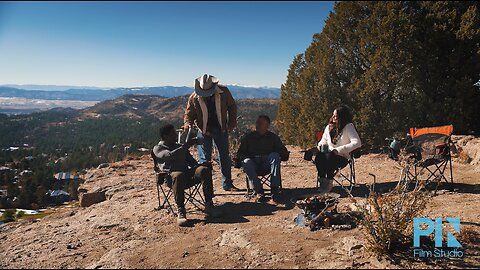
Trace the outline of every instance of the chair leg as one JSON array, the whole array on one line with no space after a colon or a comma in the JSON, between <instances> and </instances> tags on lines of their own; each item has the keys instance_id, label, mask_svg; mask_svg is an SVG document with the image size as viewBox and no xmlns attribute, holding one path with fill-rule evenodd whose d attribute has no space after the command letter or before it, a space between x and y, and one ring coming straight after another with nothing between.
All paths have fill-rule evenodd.
<instances>
[{"instance_id":1,"label":"chair leg","mask_svg":"<svg viewBox=\"0 0 480 270\"><path fill-rule=\"evenodd\" d=\"M259 176L261 183L263 186L267 186L271 191L271 175L269 174L270 175L263 176Z\"/></svg>"},{"instance_id":2,"label":"chair leg","mask_svg":"<svg viewBox=\"0 0 480 270\"><path fill-rule=\"evenodd\" d=\"M333 178L334 181L341 186L344 190L348 190L351 193L356 183L355 180L355 175L354 162L353 160L349 162L349 166L350 172L348 177L341 172L341 169L336 169L338 170L334 172L334 175L340 174L341 177L343 181L341 182L335 178ZM343 183L342 183L345 180L350 183L348 188L343 185ZM319 186L318 181L317 179L317 187Z\"/></svg>"},{"instance_id":3,"label":"chair leg","mask_svg":"<svg viewBox=\"0 0 480 270\"><path fill-rule=\"evenodd\" d=\"M348 189L347 187L343 185L343 183L335 178L333 178L333 179L338 185L342 187L342 189L349 191L351 193L352 189L353 191L353 186L351 185L349 185ZM346 176L341 173L340 172L341 177L346 180L348 181L346 182L350 182Z\"/></svg>"},{"instance_id":4,"label":"chair leg","mask_svg":"<svg viewBox=\"0 0 480 270\"><path fill-rule=\"evenodd\" d=\"M185 206L190 203L198 210L204 212L204 208L206 204L205 198L201 193L202 183L199 183L185 190ZM174 203L171 203L170 200L173 196L173 192L171 188L166 192L162 186L157 184L157 190L158 206L155 210L165 209L170 212L175 216L177 216L176 207L174 207ZM164 198L163 203L160 194L160 190Z\"/></svg>"},{"instance_id":5,"label":"chair leg","mask_svg":"<svg viewBox=\"0 0 480 270\"><path fill-rule=\"evenodd\" d=\"M160 186L160 190L161 190L164 196L164 201L160 208L161 209L162 209L166 208L168 212L169 211L175 216L177 216L177 214L174 207L170 202L170 198L173 196L173 192L170 188L166 193L162 187L163 186Z\"/></svg>"},{"instance_id":6,"label":"chair leg","mask_svg":"<svg viewBox=\"0 0 480 270\"><path fill-rule=\"evenodd\" d=\"M449 183L449 182L445 175L445 173L448 163L448 161L446 161L441 165L439 166L444 166L441 169L441 177L448 185ZM440 169L439 170L440 172Z\"/></svg>"},{"instance_id":7,"label":"chair leg","mask_svg":"<svg viewBox=\"0 0 480 270\"><path fill-rule=\"evenodd\" d=\"M452 164L452 160L451 156L449 156L450 174L451 183L453 184L454 182L453 173Z\"/></svg>"},{"instance_id":8,"label":"chair leg","mask_svg":"<svg viewBox=\"0 0 480 270\"><path fill-rule=\"evenodd\" d=\"M156 186L157 190L158 206L159 207L155 208L155 210L159 210L163 208L161 204L160 193L159 186L157 182Z\"/></svg>"},{"instance_id":9,"label":"chair leg","mask_svg":"<svg viewBox=\"0 0 480 270\"><path fill-rule=\"evenodd\" d=\"M204 212L205 204L205 200L200 191L202 186L202 184L201 183L189 188L186 192L185 207L189 203L190 203L198 210L202 212ZM200 196L200 200L196 198L196 196Z\"/></svg>"},{"instance_id":10,"label":"chair leg","mask_svg":"<svg viewBox=\"0 0 480 270\"><path fill-rule=\"evenodd\" d=\"M443 179L448 185L449 183L448 179L445 176L445 171L448 164L448 160L444 161L439 164L434 163L435 167L436 168L432 171L429 167L424 167L429 173L429 174L428 178L424 181L429 182L433 177L433 181L437 183L435 189L434 194L435 196L439 186ZM439 175L435 175L438 171Z\"/></svg>"},{"instance_id":11,"label":"chair leg","mask_svg":"<svg viewBox=\"0 0 480 270\"><path fill-rule=\"evenodd\" d=\"M254 195L253 194L252 190L250 186L250 182L248 176L249 175L245 175L246 183L246 190L247 188L246 195L244 195L248 198L250 198Z\"/></svg>"},{"instance_id":12,"label":"chair leg","mask_svg":"<svg viewBox=\"0 0 480 270\"><path fill-rule=\"evenodd\" d=\"M271 182L270 184L271 178L271 174L267 174L269 175L263 176L259 175L258 177L260 181L261 185L266 186L271 189ZM247 189L246 197L252 197L254 194L255 193L249 179L247 175L245 177L246 181L246 185ZM281 189L281 185L280 183L280 187Z\"/></svg>"},{"instance_id":13,"label":"chair leg","mask_svg":"<svg viewBox=\"0 0 480 270\"><path fill-rule=\"evenodd\" d=\"M352 159L349 163L349 167L350 171L349 178L347 180L350 184L350 193L351 191L355 185L355 179L354 162Z\"/></svg>"},{"instance_id":14,"label":"chair leg","mask_svg":"<svg viewBox=\"0 0 480 270\"><path fill-rule=\"evenodd\" d=\"M421 165L416 162L412 165L408 165L404 168L405 172L405 182L406 180L405 189L408 183L415 181L418 185L419 180L420 181L428 183L432 182L436 182L436 186L434 194L435 194L441 181L443 180L447 183L449 183L448 179L446 178L445 173L448 161L445 161L438 164L435 163L435 168L430 170L429 166L425 166ZM425 169L428 173L428 177L422 180L420 177ZM411 172L411 166L413 166L414 173ZM438 173L440 175L435 175Z\"/></svg>"}]
</instances>

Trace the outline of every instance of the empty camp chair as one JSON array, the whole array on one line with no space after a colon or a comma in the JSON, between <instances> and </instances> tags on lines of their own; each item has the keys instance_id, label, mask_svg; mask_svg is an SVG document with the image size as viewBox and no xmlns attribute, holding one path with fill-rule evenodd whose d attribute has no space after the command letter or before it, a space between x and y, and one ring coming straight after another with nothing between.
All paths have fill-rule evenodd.
<instances>
[{"instance_id":1,"label":"empty camp chair","mask_svg":"<svg viewBox=\"0 0 480 270\"><path fill-rule=\"evenodd\" d=\"M156 182L158 202L158 206L155 210L166 209L170 212L176 217L178 211L177 211L173 196L172 181L170 173L160 171L156 157L152 149L151 156L154 162L154 169L156 176ZM185 207L191 204L193 207L199 211L203 211L205 207L205 199L202 193L202 182L200 182L186 189L185 190ZM163 196L160 195L160 191L161 192ZM163 197L163 203L161 198L161 197Z\"/></svg>"},{"instance_id":2,"label":"empty camp chair","mask_svg":"<svg viewBox=\"0 0 480 270\"><path fill-rule=\"evenodd\" d=\"M416 128L410 128L410 137L403 151L406 155L401 180L405 182L420 180L430 182L430 181L439 183L443 180L447 183L453 183L453 176L451 152L452 145L451 136L453 132L453 125L445 125L447 126ZM445 175L446 168L449 167L450 175L447 179ZM426 173L426 178L420 179L420 176Z\"/></svg>"}]
</instances>

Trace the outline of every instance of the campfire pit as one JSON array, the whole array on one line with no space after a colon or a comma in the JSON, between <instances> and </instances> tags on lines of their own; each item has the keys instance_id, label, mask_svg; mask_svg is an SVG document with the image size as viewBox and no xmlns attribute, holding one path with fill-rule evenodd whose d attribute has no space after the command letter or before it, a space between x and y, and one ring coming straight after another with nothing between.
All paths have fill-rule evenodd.
<instances>
[{"instance_id":1,"label":"campfire pit","mask_svg":"<svg viewBox=\"0 0 480 270\"><path fill-rule=\"evenodd\" d=\"M347 213L337 213L337 206L340 195L336 193L320 193L318 194L313 194L292 198L291 200L301 211L295 219L296 224L301 227L308 227L313 231L319 229L326 228L351 229L356 226L355 219L355 215Z\"/></svg>"}]
</instances>

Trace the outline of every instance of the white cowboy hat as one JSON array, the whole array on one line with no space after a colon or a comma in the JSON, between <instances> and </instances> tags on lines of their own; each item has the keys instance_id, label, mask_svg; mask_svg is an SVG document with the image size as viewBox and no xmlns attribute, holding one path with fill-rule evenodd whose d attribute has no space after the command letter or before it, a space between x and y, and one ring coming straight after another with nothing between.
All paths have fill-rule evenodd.
<instances>
[{"instance_id":1,"label":"white cowboy hat","mask_svg":"<svg viewBox=\"0 0 480 270\"><path fill-rule=\"evenodd\" d=\"M217 84L218 84L219 80L215 77L211 75L204 74L204 75L199 77L195 79L195 89L194 89L197 94L202 97L207 97L211 96L215 93Z\"/></svg>"}]
</instances>

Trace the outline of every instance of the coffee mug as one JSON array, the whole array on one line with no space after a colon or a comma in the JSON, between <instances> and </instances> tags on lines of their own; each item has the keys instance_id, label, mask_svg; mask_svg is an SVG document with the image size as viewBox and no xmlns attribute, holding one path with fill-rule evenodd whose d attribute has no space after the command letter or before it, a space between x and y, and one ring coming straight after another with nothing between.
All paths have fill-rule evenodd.
<instances>
[{"instance_id":1,"label":"coffee mug","mask_svg":"<svg viewBox=\"0 0 480 270\"><path fill-rule=\"evenodd\" d=\"M324 153L328 153L329 151L329 149L328 144L322 144L320 147L320 152Z\"/></svg>"}]
</instances>

